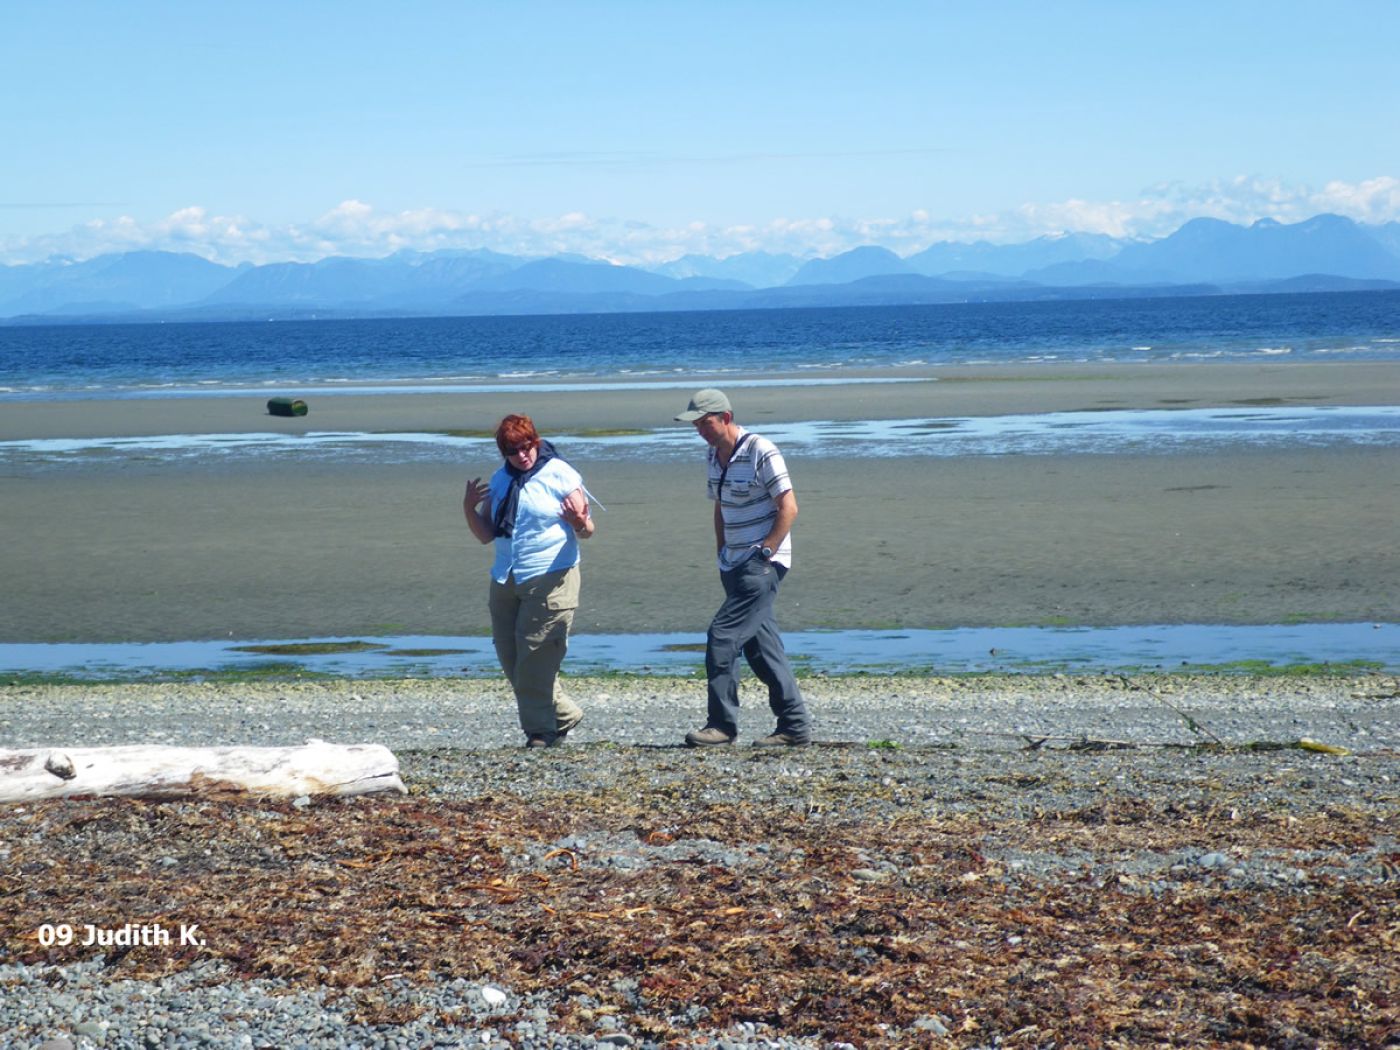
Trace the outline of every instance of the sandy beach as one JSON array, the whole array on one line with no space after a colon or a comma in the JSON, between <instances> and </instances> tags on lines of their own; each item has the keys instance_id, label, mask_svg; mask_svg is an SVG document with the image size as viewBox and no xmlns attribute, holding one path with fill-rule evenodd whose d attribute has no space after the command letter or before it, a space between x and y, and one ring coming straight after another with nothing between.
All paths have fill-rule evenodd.
<instances>
[{"instance_id":1,"label":"sandy beach","mask_svg":"<svg viewBox=\"0 0 1400 1050\"><path fill-rule=\"evenodd\" d=\"M0 686L0 732L9 746L294 743L311 736L386 744L400 761L409 796L353 800L83 799L4 808L0 856L12 871L13 920L0 931L0 1027L33 1045L52 1035L138 1045L429 1046L444 1030L476 1045L600 1046L866 1047L1035 1045L1383 1045L1393 1040L1396 684L1393 674L809 676L803 686L818 721L818 747L683 749L704 703L700 679L621 676L567 680L589 715L574 740L543 755L521 748L511 700L499 678ZM1400 576L1393 544L1400 492L1395 449L1293 445L1148 454L791 459L800 501L796 568L783 588L786 627L1396 621ZM462 483L496 461L361 465L308 458L186 461L128 454L107 466L18 467L3 478L0 640L43 642L483 633L487 555L461 524ZM925 418L1124 407L1392 404L1399 368L1338 366L972 372L931 382L732 389L743 422ZM506 410L530 411L548 432L665 425L688 391L317 397L307 419L268 418L259 398L6 405L3 437L488 428ZM698 439L693 462L605 459L577 463L608 509L587 549L579 631L702 631L719 598ZM42 948L39 932L57 920L110 928L155 915L202 930L200 947ZM744 740L768 729L763 701L746 683Z\"/></svg>"},{"instance_id":2,"label":"sandy beach","mask_svg":"<svg viewBox=\"0 0 1400 1050\"><path fill-rule=\"evenodd\" d=\"M792 459L800 506L795 567L784 588L780 615L785 629L1075 624L1352 622L1400 620L1400 561L1394 549L1394 522L1400 519L1400 456L1392 449L1290 447L1173 454ZM12 467L0 481L1 642L288 638L404 634L484 634L487 555L460 520L464 479L496 469L493 459L458 464L360 465L297 461L182 464L131 456L114 466ZM740 422L750 426L808 420L907 419L1128 408L1395 404L1400 398L1400 365L1212 365L962 369L880 374L914 381L731 388ZM200 433L488 430L507 411L526 411L549 433L666 426L689 390L654 385L625 390L311 396L307 418L268 417L263 396L11 403L0 414L0 440ZM585 589L576 631L701 631L720 598L698 438L692 468L642 461L575 461L607 509L585 551Z\"/></svg>"}]
</instances>

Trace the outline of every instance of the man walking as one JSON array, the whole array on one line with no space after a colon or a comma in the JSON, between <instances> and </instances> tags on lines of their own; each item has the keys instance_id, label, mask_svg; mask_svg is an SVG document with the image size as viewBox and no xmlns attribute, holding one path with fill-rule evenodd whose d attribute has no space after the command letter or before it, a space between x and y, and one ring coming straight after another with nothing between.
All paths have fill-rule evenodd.
<instances>
[{"instance_id":1,"label":"man walking","mask_svg":"<svg viewBox=\"0 0 1400 1050\"><path fill-rule=\"evenodd\" d=\"M727 396L715 388L699 390L676 420L692 423L708 445L708 496L714 503L714 523L720 575L726 598L710 624L707 639L708 714L705 728L686 734L687 746L731 745L738 734L739 684L737 663L741 652L757 677L768 689L770 706L778 722L773 733L755 742L764 746L802 746L811 742L810 718L791 670L774 617L774 603L780 582L791 567L791 529L799 511L783 457L772 442L737 425Z\"/></svg>"}]
</instances>

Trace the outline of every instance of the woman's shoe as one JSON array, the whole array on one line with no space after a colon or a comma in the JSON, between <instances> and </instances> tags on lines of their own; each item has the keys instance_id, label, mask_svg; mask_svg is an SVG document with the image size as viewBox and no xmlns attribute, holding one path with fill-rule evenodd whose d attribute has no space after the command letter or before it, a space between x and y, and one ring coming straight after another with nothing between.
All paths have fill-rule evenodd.
<instances>
[{"instance_id":1,"label":"woman's shoe","mask_svg":"<svg viewBox=\"0 0 1400 1050\"><path fill-rule=\"evenodd\" d=\"M807 746L812 742L811 736L805 733L801 734L785 731L775 731L774 733L754 741L754 746L766 747Z\"/></svg>"}]
</instances>

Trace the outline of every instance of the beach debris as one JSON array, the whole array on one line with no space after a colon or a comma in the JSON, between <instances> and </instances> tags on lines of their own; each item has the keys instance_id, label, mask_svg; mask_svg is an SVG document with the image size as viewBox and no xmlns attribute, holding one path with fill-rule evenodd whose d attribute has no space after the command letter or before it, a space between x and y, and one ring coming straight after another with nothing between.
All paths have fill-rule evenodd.
<instances>
[{"instance_id":1,"label":"beach debris","mask_svg":"<svg viewBox=\"0 0 1400 1050\"><path fill-rule=\"evenodd\" d=\"M1221 746L1225 746L1225 742L1209 729L1196 721L1194 717L1162 697L1156 688L1145 687L1134 682L1125 676L1119 676L1124 687L1132 691L1145 691L1155 700L1175 713L1182 719L1189 730L1196 735L1208 737L1214 743Z\"/></svg>"},{"instance_id":2,"label":"beach debris","mask_svg":"<svg viewBox=\"0 0 1400 1050\"><path fill-rule=\"evenodd\" d=\"M267 405L267 414L286 417L303 416L308 414L308 404L303 400L279 395L268 400Z\"/></svg>"},{"instance_id":3,"label":"beach debris","mask_svg":"<svg viewBox=\"0 0 1400 1050\"><path fill-rule=\"evenodd\" d=\"M1351 753L1347 748L1336 745L1327 744L1308 738L1300 738L1296 745L1298 749L1324 754L1340 756L1345 756Z\"/></svg>"},{"instance_id":4,"label":"beach debris","mask_svg":"<svg viewBox=\"0 0 1400 1050\"><path fill-rule=\"evenodd\" d=\"M78 796L132 796L152 798L189 796L220 797L280 797L345 796L387 791L405 794L396 757L383 745L337 745L314 739L299 747L183 747L156 745L133 745L93 748L0 750L0 803Z\"/></svg>"},{"instance_id":5,"label":"beach debris","mask_svg":"<svg viewBox=\"0 0 1400 1050\"><path fill-rule=\"evenodd\" d=\"M275 979L294 989L329 989L365 1023L402 1024L401 1004L377 991L388 981L428 999L446 986L476 1014L547 1008L551 1026L579 1046L617 1031L649 1045L692 1045L698 1037L741 1031L776 1042L802 1032L821 1044L900 1050L975 1027L982 1036L958 1046L1275 1045L1282 1023L1304 1017L1319 1044L1383 1046L1398 1019L1391 989L1398 903L1374 865L1391 847L1372 810L1303 809L1292 823L1269 816L1222 829L1217 816L1172 792L1099 796L1091 775L1082 795L1043 794L1055 808L1008 803L997 812L890 813L876 825L865 812L815 820L772 805L735 802L691 808L690 796L661 792L554 793L528 800L507 795L333 802L299 811L286 802L247 806L220 799L175 802L117 799L38 804L17 818L0 887L13 914L0 936L6 960L54 967L95 957L80 927L70 943L42 943L44 925L112 898L131 915L197 918L202 944L137 944L120 956L120 979L170 976L216 962L242 980ZM522 845L538 860L553 842L647 831L685 814L688 832L708 841L765 850L763 879L674 854L628 872L521 865ZM885 879L854 877L853 863L878 873L887 856L898 868ZM1071 1011L1064 1008L1066 980L1085 990ZM1032 1020L1042 1026L1034 1041L1008 1039ZM1325 930L1326 952L1300 937ZM1156 859L1148 870L1129 864L1132 857Z\"/></svg>"},{"instance_id":6,"label":"beach debris","mask_svg":"<svg viewBox=\"0 0 1400 1050\"><path fill-rule=\"evenodd\" d=\"M1178 747L1182 745L1170 742L1151 742L1096 738L1085 735L1063 735L984 731L979 731L973 735L1010 739L1017 739L1025 741L1024 751L1036 751L1042 749L1047 744L1053 742L1067 745L1068 750L1090 751L1101 750L1123 750L1152 747Z\"/></svg>"},{"instance_id":7,"label":"beach debris","mask_svg":"<svg viewBox=\"0 0 1400 1050\"><path fill-rule=\"evenodd\" d=\"M62 780L71 780L77 775L70 757L66 755L55 752L48 755L44 764L45 770Z\"/></svg>"},{"instance_id":8,"label":"beach debris","mask_svg":"<svg viewBox=\"0 0 1400 1050\"><path fill-rule=\"evenodd\" d=\"M542 858L546 861L560 857L564 858L572 870L577 870L579 866L579 862L577 854L573 850L565 848L555 848L546 852Z\"/></svg>"},{"instance_id":9,"label":"beach debris","mask_svg":"<svg viewBox=\"0 0 1400 1050\"><path fill-rule=\"evenodd\" d=\"M1396 861L1384 800L1304 791L1283 810L1235 797L1274 798L1278 784L1209 754L1183 778L1171 757L1143 763L1142 779L1105 778L1099 762L1035 761L983 752L963 764L929 763L925 747L869 757L860 749L830 751L801 789L830 801L826 817L775 804L794 788L756 768L741 796L697 802L715 774L651 749L579 757L577 769L527 796L481 779L512 758L493 751L434 770L410 797L332 800L300 810L287 801L248 805L228 799L51 801L7 810L0 892L7 909L0 950L7 963L66 967L98 958L80 926L68 944L54 940L53 923L72 915L95 924L197 922L201 944L137 944L107 965L112 980L197 978L214 965L238 981L274 980L290 990L319 990L367 1024L405 1025L404 1004L450 1003L461 1015L423 1015L424 1023L474 1024L486 1013L511 1025L542 1010L561 1045L588 1045L615 1031L646 1045L796 1043L889 1050L928 1045L987 1046L1305 1045L1290 1029L1303 1023L1314 1045L1387 1046L1400 1018L1393 990L1400 905L1384 866ZM937 789L922 805L880 799L879 785L895 763ZM647 865L621 870L596 861L664 830L687 846L654 851ZM762 878L717 861L729 851L761 857ZM577 869L543 855L561 847L587 858ZM432 1042L407 1027L394 1035L402 1046ZM612 767L581 791L579 773ZM851 873L865 868L891 877L865 882ZM457 797L437 786L471 784Z\"/></svg>"},{"instance_id":10,"label":"beach debris","mask_svg":"<svg viewBox=\"0 0 1400 1050\"><path fill-rule=\"evenodd\" d=\"M505 1004L508 998L507 994L502 990L490 985L485 985L480 990L480 995L487 1005L493 1008L499 1007Z\"/></svg>"},{"instance_id":11,"label":"beach debris","mask_svg":"<svg viewBox=\"0 0 1400 1050\"><path fill-rule=\"evenodd\" d=\"M1344 757L1353 753L1343 746L1323 743L1309 738L1301 738L1294 741L1256 740L1243 745L1243 749L1254 751L1274 751L1301 750Z\"/></svg>"},{"instance_id":12,"label":"beach debris","mask_svg":"<svg viewBox=\"0 0 1400 1050\"><path fill-rule=\"evenodd\" d=\"M857 868L850 872L851 878L858 882L872 883L883 882L891 878L891 873L870 868Z\"/></svg>"}]
</instances>

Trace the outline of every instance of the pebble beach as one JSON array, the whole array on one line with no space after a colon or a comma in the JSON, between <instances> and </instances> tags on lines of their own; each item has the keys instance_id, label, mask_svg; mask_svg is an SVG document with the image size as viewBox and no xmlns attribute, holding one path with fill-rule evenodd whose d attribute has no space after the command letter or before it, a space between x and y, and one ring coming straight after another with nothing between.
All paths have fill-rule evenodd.
<instances>
[{"instance_id":1,"label":"pebble beach","mask_svg":"<svg viewBox=\"0 0 1400 1050\"><path fill-rule=\"evenodd\" d=\"M0 847L9 913L0 962L0 1027L17 1047L429 1047L1085 1045L1116 1026L1121 1046L1174 1038L1202 1044L1381 1045L1396 1034L1395 887L1400 872L1400 680L1369 676L884 676L804 679L819 744L776 752L743 744L767 729L763 698L745 691L746 733L737 746L697 752L677 745L704 705L700 681L626 676L569 681L588 716L565 747L527 753L515 737L510 696L494 682L448 680L14 686L0 690L0 731L20 747L73 738L75 724L85 743L298 743L309 737L386 743L399 759L408 796L262 801L93 799L6 808ZM113 929L128 923L198 926L203 945L39 948L41 925ZM1293 951L1304 913L1313 927L1302 978L1258 998L1235 987L1247 948L1261 978ZM1120 969L1135 955L1141 973L1160 972L1167 985L1134 987ZM1116 996L1132 1023L1109 1016ZM1064 997L1077 986L1105 999ZM1171 982L1196 980L1190 998Z\"/></svg>"}]
</instances>

